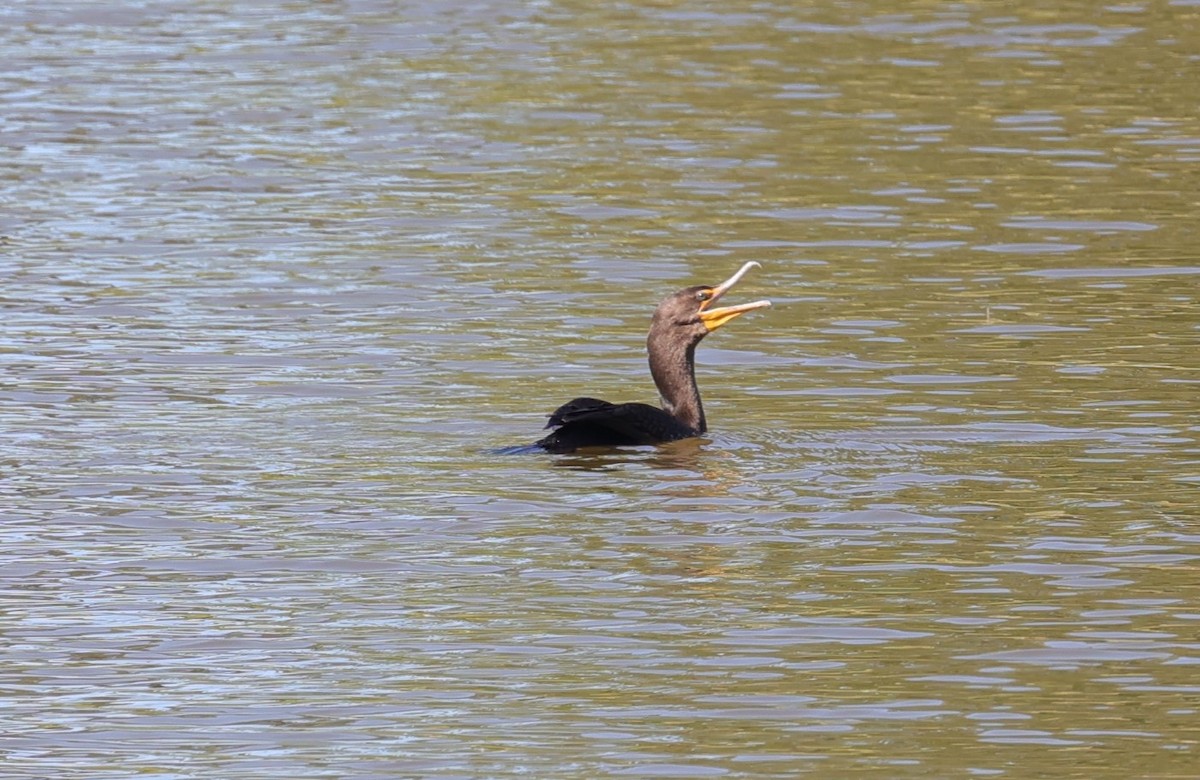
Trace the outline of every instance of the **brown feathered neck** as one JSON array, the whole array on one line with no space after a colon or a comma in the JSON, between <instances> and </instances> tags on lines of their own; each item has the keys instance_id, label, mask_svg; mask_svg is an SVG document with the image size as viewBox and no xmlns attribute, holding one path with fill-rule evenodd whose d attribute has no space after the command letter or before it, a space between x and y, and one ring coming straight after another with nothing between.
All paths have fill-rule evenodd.
<instances>
[{"instance_id":1,"label":"brown feathered neck","mask_svg":"<svg viewBox=\"0 0 1200 780\"><path fill-rule=\"evenodd\" d=\"M693 329L671 327L671 323L661 326L656 320L647 338L647 348L651 373L660 395L662 408L681 422L701 434L707 430L703 407L694 372L694 351L704 334Z\"/></svg>"}]
</instances>

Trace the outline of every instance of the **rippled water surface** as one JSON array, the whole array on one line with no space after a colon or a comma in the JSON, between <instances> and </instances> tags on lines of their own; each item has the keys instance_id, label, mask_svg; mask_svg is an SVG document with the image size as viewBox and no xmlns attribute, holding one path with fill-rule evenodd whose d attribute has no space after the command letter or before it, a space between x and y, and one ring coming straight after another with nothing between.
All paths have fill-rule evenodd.
<instances>
[{"instance_id":1,"label":"rippled water surface","mask_svg":"<svg viewBox=\"0 0 1200 780\"><path fill-rule=\"evenodd\" d=\"M0 512L0 778L109 778L1194 777L1200 764L1200 356L1198 3L734 2L719 3L15 2L0 10L0 200ZM495 456L494 449L535 440L549 410L575 395L653 401L642 345L649 312L673 288L721 280L748 259L763 263L729 299L775 301L711 336L697 353L711 430L709 438L604 454Z\"/></svg>"}]
</instances>

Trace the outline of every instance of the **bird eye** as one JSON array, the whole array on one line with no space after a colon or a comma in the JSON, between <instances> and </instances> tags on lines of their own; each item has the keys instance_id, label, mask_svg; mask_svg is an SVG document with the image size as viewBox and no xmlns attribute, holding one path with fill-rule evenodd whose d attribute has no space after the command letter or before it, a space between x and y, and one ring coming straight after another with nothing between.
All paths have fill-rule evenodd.
<instances>
[{"instance_id":1,"label":"bird eye","mask_svg":"<svg viewBox=\"0 0 1200 780\"><path fill-rule=\"evenodd\" d=\"M696 293L696 299L701 302L710 300L712 296L710 291L705 290L701 290Z\"/></svg>"}]
</instances>

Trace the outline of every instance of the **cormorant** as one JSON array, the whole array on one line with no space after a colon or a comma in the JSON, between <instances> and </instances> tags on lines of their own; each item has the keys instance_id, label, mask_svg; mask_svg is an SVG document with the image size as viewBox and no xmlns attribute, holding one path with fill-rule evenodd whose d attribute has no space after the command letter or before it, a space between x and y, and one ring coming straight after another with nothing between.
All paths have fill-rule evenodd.
<instances>
[{"instance_id":1,"label":"cormorant","mask_svg":"<svg viewBox=\"0 0 1200 780\"><path fill-rule=\"evenodd\" d=\"M643 403L616 404L589 397L578 397L562 405L551 414L546 427L555 429L534 445L550 452L565 453L581 448L658 444L701 435L708 430L694 371L694 350L705 336L745 312L769 306L768 300L717 308L710 308L753 267L760 267L758 262L746 262L732 277L716 286L692 286L674 293L663 300L654 311L647 341L650 370L660 394L662 409Z\"/></svg>"}]
</instances>

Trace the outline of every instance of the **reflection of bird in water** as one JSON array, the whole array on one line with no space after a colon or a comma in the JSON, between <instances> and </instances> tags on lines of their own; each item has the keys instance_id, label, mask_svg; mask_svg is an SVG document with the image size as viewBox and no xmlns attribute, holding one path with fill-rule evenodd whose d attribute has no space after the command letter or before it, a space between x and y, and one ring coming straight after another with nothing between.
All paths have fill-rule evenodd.
<instances>
[{"instance_id":1,"label":"reflection of bird in water","mask_svg":"<svg viewBox=\"0 0 1200 780\"><path fill-rule=\"evenodd\" d=\"M565 453L581 448L658 444L701 435L708 429L694 373L694 350L705 336L745 312L769 306L766 300L718 308L710 308L752 268L760 265L749 261L729 279L717 286L696 286L685 288L665 298L655 310L647 340L650 370L661 397L662 408L640 403L615 404L589 397L574 398L554 411L546 427L555 430L534 445L550 452Z\"/></svg>"}]
</instances>

